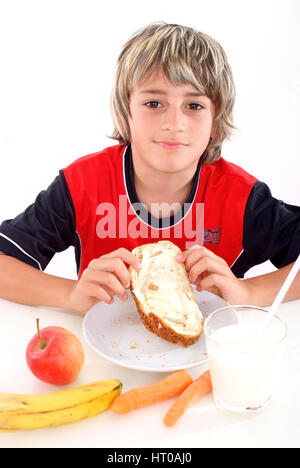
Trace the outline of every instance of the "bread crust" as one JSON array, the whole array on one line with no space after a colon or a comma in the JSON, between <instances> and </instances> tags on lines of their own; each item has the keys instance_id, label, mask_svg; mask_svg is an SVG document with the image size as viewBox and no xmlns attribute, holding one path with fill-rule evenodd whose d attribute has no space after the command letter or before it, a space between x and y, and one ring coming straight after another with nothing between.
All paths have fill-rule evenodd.
<instances>
[{"instance_id":1,"label":"bread crust","mask_svg":"<svg viewBox=\"0 0 300 468\"><path fill-rule=\"evenodd\" d=\"M198 333L194 335L190 335L178 333L165 322L160 317L153 313L145 313L143 305L135 295L133 291L134 287L133 282L133 267L130 266L129 270L130 276L130 289L136 305L137 310L142 321L147 330L155 334L161 338L169 342L180 345L184 347L188 347L197 342L203 331L203 320L202 325ZM186 286L189 290L194 301L197 304L194 292L190 282L184 265L181 264L186 283ZM182 252L180 248L176 246L170 241L161 241L156 244L171 244L174 251L175 246L179 254ZM135 255L140 259L141 259L140 255L144 246L140 246L135 249Z\"/></svg>"}]
</instances>

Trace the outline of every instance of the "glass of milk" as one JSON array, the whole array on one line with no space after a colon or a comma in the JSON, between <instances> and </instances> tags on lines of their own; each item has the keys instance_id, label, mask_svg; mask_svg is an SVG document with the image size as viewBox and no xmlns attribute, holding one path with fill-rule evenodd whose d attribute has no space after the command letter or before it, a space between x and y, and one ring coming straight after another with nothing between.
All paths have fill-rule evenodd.
<instances>
[{"instance_id":1,"label":"glass of milk","mask_svg":"<svg viewBox=\"0 0 300 468\"><path fill-rule=\"evenodd\" d=\"M288 329L282 319L275 315L262 339L258 342L258 336L267 313L267 309L251 306L230 306L215 311L207 318L204 327L211 375L213 386L213 392L216 406L220 409L236 412L251 413L263 410L270 402L273 389L279 376L280 362Z\"/></svg>"}]
</instances>

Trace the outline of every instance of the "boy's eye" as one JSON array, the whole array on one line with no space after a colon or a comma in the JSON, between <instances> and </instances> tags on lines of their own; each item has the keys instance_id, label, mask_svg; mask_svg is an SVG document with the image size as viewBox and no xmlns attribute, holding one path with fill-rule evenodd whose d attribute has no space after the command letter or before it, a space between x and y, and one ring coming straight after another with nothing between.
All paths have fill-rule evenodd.
<instances>
[{"instance_id":1,"label":"boy's eye","mask_svg":"<svg viewBox=\"0 0 300 468\"><path fill-rule=\"evenodd\" d=\"M192 103L188 105L191 106L192 110L199 110L203 108L203 106L201 104L197 103Z\"/></svg>"},{"instance_id":2,"label":"boy's eye","mask_svg":"<svg viewBox=\"0 0 300 468\"><path fill-rule=\"evenodd\" d=\"M204 107L201 104L197 103L192 103L187 106L189 107L190 105L191 110L195 111L200 110ZM150 108L155 108L155 109L159 107L160 103L157 101L150 101L144 104Z\"/></svg>"},{"instance_id":3,"label":"boy's eye","mask_svg":"<svg viewBox=\"0 0 300 468\"><path fill-rule=\"evenodd\" d=\"M147 107L153 108L157 108L159 103L158 101L150 101L145 104Z\"/></svg>"}]
</instances>

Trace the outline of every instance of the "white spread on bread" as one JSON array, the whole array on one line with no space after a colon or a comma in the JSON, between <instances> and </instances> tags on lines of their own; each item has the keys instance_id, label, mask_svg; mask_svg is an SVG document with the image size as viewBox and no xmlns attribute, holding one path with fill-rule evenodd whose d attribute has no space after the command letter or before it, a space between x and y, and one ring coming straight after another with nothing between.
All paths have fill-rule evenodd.
<instances>
[{"instance_id":1,"label":"white spread on bread","mask_svg":"<svg viewBox=\"0 0 300 468\"><path fill-rule=\"evenodd\" d=\"M189 284L187 285L187 278L183 269L184 267L175 260L176 255L181 251L176 251L177 247L165 245L163 249L159 242L156 244L150 244L142 249L142 258L139 253L139 259L142 265L142 269L138 272L134 269L133 274L133 292L143 307L145 314L153 313L159 317L168 325L178 333L188 335L197 335L203 326L203 317L194 298Z\"/></svg>"}]
</instances>

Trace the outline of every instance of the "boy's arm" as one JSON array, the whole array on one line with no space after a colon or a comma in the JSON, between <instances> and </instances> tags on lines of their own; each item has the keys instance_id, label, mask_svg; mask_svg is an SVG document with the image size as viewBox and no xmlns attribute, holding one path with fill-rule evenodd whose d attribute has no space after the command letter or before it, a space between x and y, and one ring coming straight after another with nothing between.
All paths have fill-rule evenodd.
<instances>
[{"instance_id":1,"label":"boy's arm","mask_svg":"<svg viewBox=\"0 0 300 468\"><path fill-rule=\"evenodd\" d=\"M0 252L0 297L18 303L34 306L43 306L63 308L70 308L70 304L69 300L71 292L75 285L76 281L53 276L40 271L26 264L15 258L6 255Z\"/></svg>"},{"instance_id":2,"label":"boy's arm","mask_svg":"<svg viewBox=\"0 0 300 468\"><path fill-rule=\"evenodd\" d=\"M103 301L109 304L113 303L115 294L124 302L128 299L126 291L130 285L130 275L126 263L138 270L142 267L137 258L130 252L123 248L116 250L91 261L79 280L71 280L49 275L28 265L17 259L6 255L0 252L0 297L18 303L34 306L40 306L72 309L84 313L99 301Z\"/></svg>"},{"instance_id":3,"label":"boy's arm","mask_svg":"<svg viewBox=\"0 0 300 468\"><path fill-rule=\"evenodd\" d=\"M269 187L261 181L257 181L254 185L248 199L244 213L242 251L238 258L231 267L232 272L238 277L241 277L254 266L269 261L279 270L291 264L295 261L300 252L299 248L300 244L300 206L292 205L286 203L273 197Z\"/></svg>"},{"instance_id":4,"label":"boy's arm","mask_svg":"<svg viewBox=\"0 0 300 468\"><path fill-rule=\"evenodd\" d=\"M190 279L192 283L196 285L198 291L206 290L218 295L231 305L246 304L264 307L272 304L276 297L293 264L284 267L274 272L268 274L246 279L239 279L234 275L225 261L203 246L195 246L185 252L176 259L181 263L184 263ZM299 272L289 290L283 301L287 301L300 298L300 272Z\"/></svg>"},{"instance_id":5,"label":"boy's arm","mask_svg":"<svg viewBox=\"0 0 300 468\"><path fill-rule=\"evenodd\" d=\"M276 271L263 275L244 280L247 286L249 292L249 296L251 300L251 304L262 306L271 305L273 302L292 267L293 263ZM295 278L284 299L284 302L300 298L300 270Z\"/></svg>"}]
</instances>

